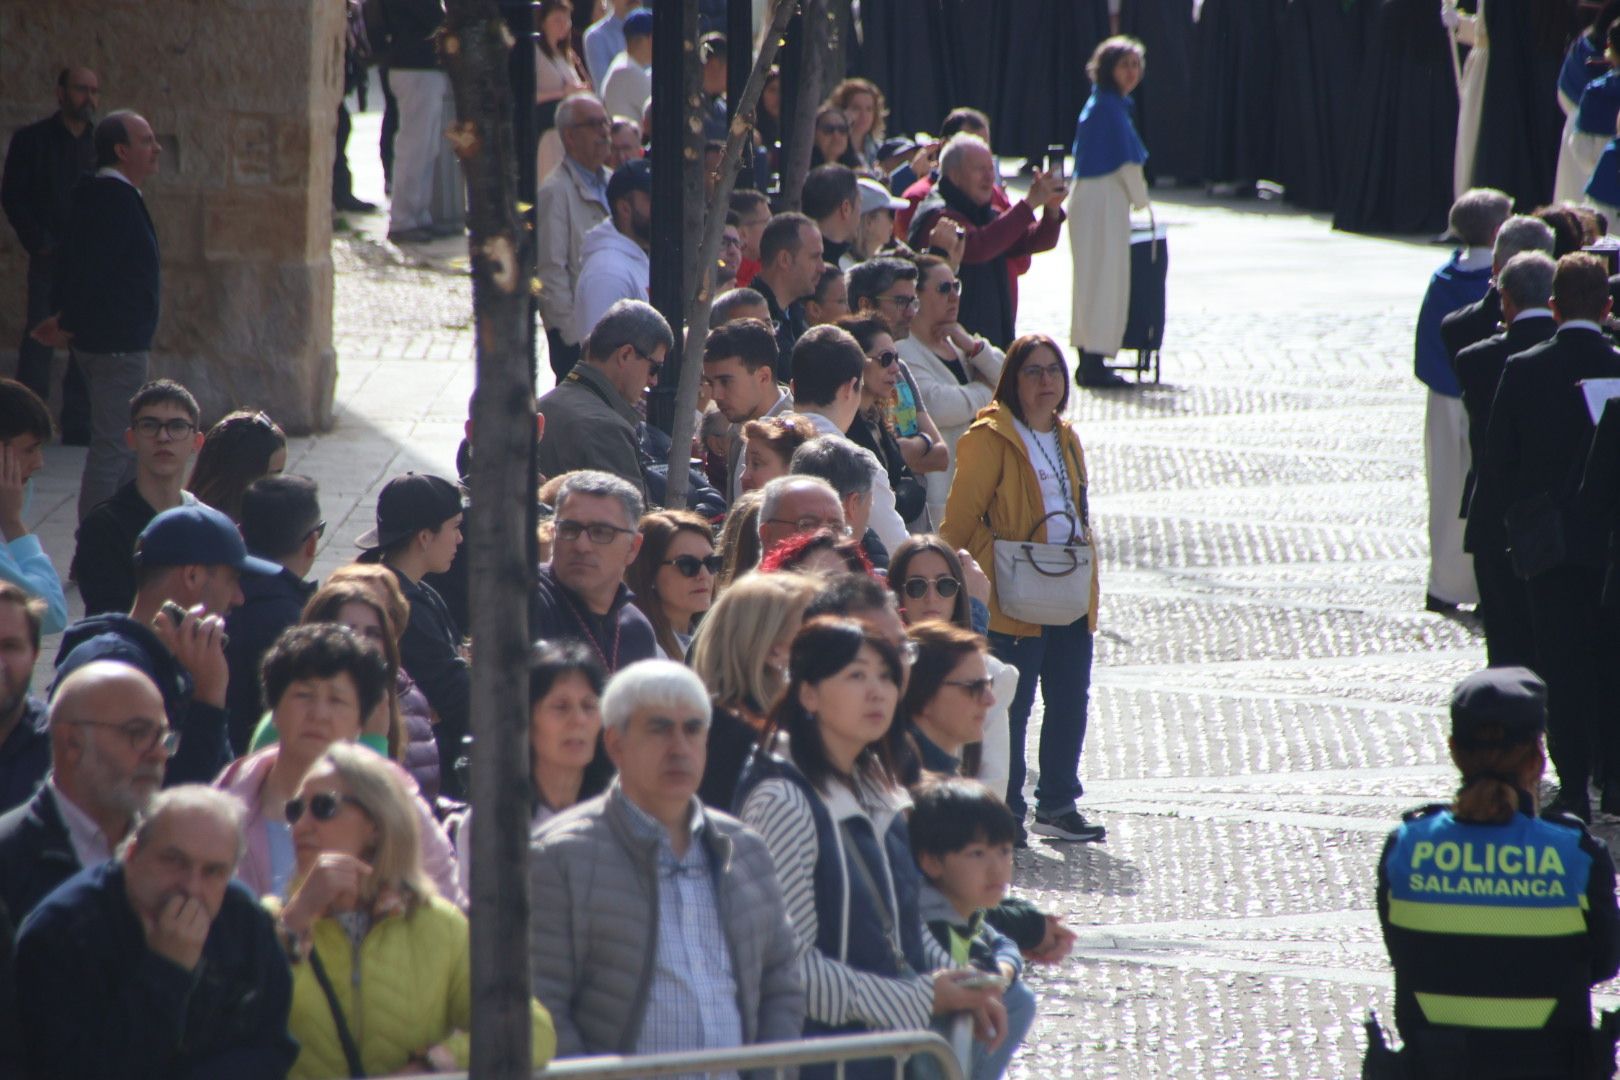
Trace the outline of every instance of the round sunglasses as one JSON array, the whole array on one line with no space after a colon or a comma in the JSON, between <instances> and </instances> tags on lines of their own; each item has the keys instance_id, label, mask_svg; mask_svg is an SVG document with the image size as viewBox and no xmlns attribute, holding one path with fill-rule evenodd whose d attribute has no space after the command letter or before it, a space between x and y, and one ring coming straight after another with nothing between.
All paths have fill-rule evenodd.
<instances>
[{"instance_id":1,"label":"round sunglasses","mask_svg":"<svg viewBox=\"0 0 1620 1080\"><path fill-rule=\"evenodd\" d=\"M712 575L718 574L724 565L723 557L717 554L712 554L701 558L691 555L682 555L663 561L660 565L674 566L679 574L687 578L695 578L701 570L706 570Z\"/></svg>"},{"instance_id":2,"label":"round sunglasses","mask_svg":"<svg viewBox=\"0 0 1620 1080\"><path fill-rule=\"evenodd\" d=\"M897 351L891 350L888 350L869 356L869 359L878 364L881 368L886 369L894 365L899 359L899 355Z\"/></svg>"},{"instance_id":3,"label":"round sunglasses","mask_svg":"<svg viewBox=\"0 0 1620 1080\"><path fill-rule=\"evenodd\" d=\"M941 599L951 600L960 592L961 584L953 576L943 575L933 579L918 576L907 578L902 587L904 594L911 599L920 599L933 589Z\"/></svg>"},{"instance_id":4,"label":"round sunglasses","mask_svg":"<svg viewBox=\"0 0 1620 1080\"><path fill-rule=\"evenodd\" d=\"M351 796L330 792L322 792L311 796L307 801L300 797L296 797L287 801L284 812L288 825L295 825L304 815L306 809L317 822L328 822L336 816L343 805L353 805L364 810L363 806Z\"/></svg>"}]
</instances>

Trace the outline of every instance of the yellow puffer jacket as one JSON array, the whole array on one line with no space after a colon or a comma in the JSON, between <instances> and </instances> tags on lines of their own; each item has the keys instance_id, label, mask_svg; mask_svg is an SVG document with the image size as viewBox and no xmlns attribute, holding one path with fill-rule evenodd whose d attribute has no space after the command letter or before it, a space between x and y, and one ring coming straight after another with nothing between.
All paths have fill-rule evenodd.
<instances>
[{"instance_id":1,"label":"yellow puffer jacket","mask_svg":"<svg viewBox=\"0 0 1620 1080\"><path fill-rule=\"evenodd\" d=\"M953 547L967 549L995 585L994 545L995 538L1022 540L1029 537L1046 512L1038 480L1023 439L1015 428L1012 414L997 401L982 409L955 447L956 467L939 532ZM1077 501L1088 480L1080 440L1071 426L1059 420L1058 428L1072 490ZM989 605L992 631L1019 637L1039 635L1043 627L1011 618L1000 610L993 587ZM1094 559L1089 624L1095 633L1100 592ZM1033 539L1046 540L1044 525Z\"/></svg>"},{"instance_id":2,"label":"yellow puffer jacket","mask_svg":"<svg viewBox=\"0 0 1620 1080\"><path fill-rule=\"evenodd\" d=\"M314 925L312 949L318 953L357 1046L367 1075L379 1076L399 1071L411 1057L443 1042L455 1055L460 1069L469 1067L470 998L469 926L465 916L452 905L436 896L411 914L386 916L374 923L358 948L358 976L355 951L343 927L334 918L323 918ZM288 1030L302 1048L288 1078L342 1078L350 1075L331 1009L307 959L293 965L293 991ZM533 1063L537 1069L548 1063L555 1051L556 1039L549 1013L533 1000Z\"/></svg>"}]
</instances>

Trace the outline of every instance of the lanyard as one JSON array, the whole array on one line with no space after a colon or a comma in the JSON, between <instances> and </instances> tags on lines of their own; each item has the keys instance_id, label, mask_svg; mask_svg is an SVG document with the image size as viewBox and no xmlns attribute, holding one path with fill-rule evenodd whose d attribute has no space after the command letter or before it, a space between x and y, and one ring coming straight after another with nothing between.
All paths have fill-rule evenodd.
<instances>
[{"instance_id":1,"label":"lanyard","mask_svg":"<svg viewBox=\"0 0 1620 1080\"><path fill-rule=\"evenodd\" d=\"M619 649L622 624L615 618L611 652L605 652L588 623L577 609L572 599L565 590L559 590L568 609L585 638L602 661L606 672L610 674L616 671L616 663Z\"/></svg>"}]
</instances>

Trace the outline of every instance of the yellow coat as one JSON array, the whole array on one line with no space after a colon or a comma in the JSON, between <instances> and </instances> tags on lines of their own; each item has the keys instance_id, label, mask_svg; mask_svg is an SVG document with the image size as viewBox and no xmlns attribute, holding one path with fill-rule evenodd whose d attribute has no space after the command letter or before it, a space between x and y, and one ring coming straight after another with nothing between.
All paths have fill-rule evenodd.
<instances>
[{"instance_id":1,"label":"yellow coat","mask_svg":"<svg viewBox=\"0 0 1620 1080\"><path fill-rule=\"evenodd\" d=\"M358 948L359 980L354 981L355 952L345 931L335 918L322 918L314 924L312 948L319 956L358 1048L367 1075L386 1075L402 1069L411 1057L443 1042L455 1055L460 1069L468 1068L471 1017L469 927L465 916L451 904L436 896L409 915L387 915L374 923ZM292 966L293 990L288 1030L301 1046L299 1055L288 1078L323 1080L350 1076L330 1005L306 958ZM551 1018L542 1005L531 999L533 1018L533 1065L540 1069L555 1054L556 1040Z\"/></svg>"},{"instance_id":2,"label":"yellow coat","mask_svg":"<svg viewBox=\"0 0 1620 1080\"><path fill-rule=\"evenodd\" d=\"M955 548L966 548L995 585L993 545L995 538L1021 540L1029 537L1046 512L1035 471L1009 411L995 401L981 410L955 448L957 463L939 532ZM1073 427L1060 420L1058 426L1070 483L1077 502L1088 481L1082 449ZM1039 635L1044 627L1011 618L1000 610L993 587L989 605L992 631L1019 637ZM1094 559L1089 626L1095 632L1100 592ZM1033 539L1046 540L1044 525Z\"/></svg>"}]
</instances>

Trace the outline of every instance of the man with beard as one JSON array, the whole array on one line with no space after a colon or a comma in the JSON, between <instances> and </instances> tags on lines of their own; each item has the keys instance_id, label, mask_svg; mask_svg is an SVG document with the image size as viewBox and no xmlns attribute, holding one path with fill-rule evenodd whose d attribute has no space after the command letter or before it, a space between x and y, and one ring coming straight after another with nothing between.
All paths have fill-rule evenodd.
<instances>
[{"instance_id":1,"label":"man with beard","mask_svg":"<svg viewBox=\"0 0 1620 1080\"><path fill-rule=\"evenodd\" d=\"M92 130L99 97L99 80L87 67L64 68L58 76L56 93L59 109L49 117L17 130L10 141L0 182L0 204L29 257L24 331L18 352L17 379L44 400L49 402L54 348L32 338L31 331L53 313L52 297L71 210L71 192L81 177L92 171L96 157ZM65 443L82 444L89 442L89 394L76 360L70 357L64 382L61 421Z\"/></svg>"},{"instance_id":2,"label":"man with beard","mask_svg":"<svg viewBox=\"0 0 1620 1080\"><path fill-rule=\"evenodd\" d=\"M50 769L50 738L43 702L30 694L33 665L39 655L44 605L16 585L0 581L0 814L29 800Z\"/></svg>"},{"instance_id":3,"label":"man with beard","mask_svg":"<svg viewBox=\"0 0 1620 1080\"><path fill-rule=\"evenodd\" d=\"M583 343L602 316L619 300L649 300L651 227L651 165L641 158L627 163L615 171L606 188L610 217L587 231L582 247L581 268L575 287L573 338Z\"/></svg>"},{"instance_id":4,"label":"man with beard","mask_svg":"<svg viewBox=\"0 0 1620 1080\"><path fill-rule=\"evenodd\" d=\"M130 662L101 658L79 663L73 657L63 666L67 676L57 685L47 716L53 768L34 798L0 817L0 900L19 925L44 897L77 872L110 859L160 785L177 738L165 717L163 697L152 680Z\"/></svg>"}]
</instances>

